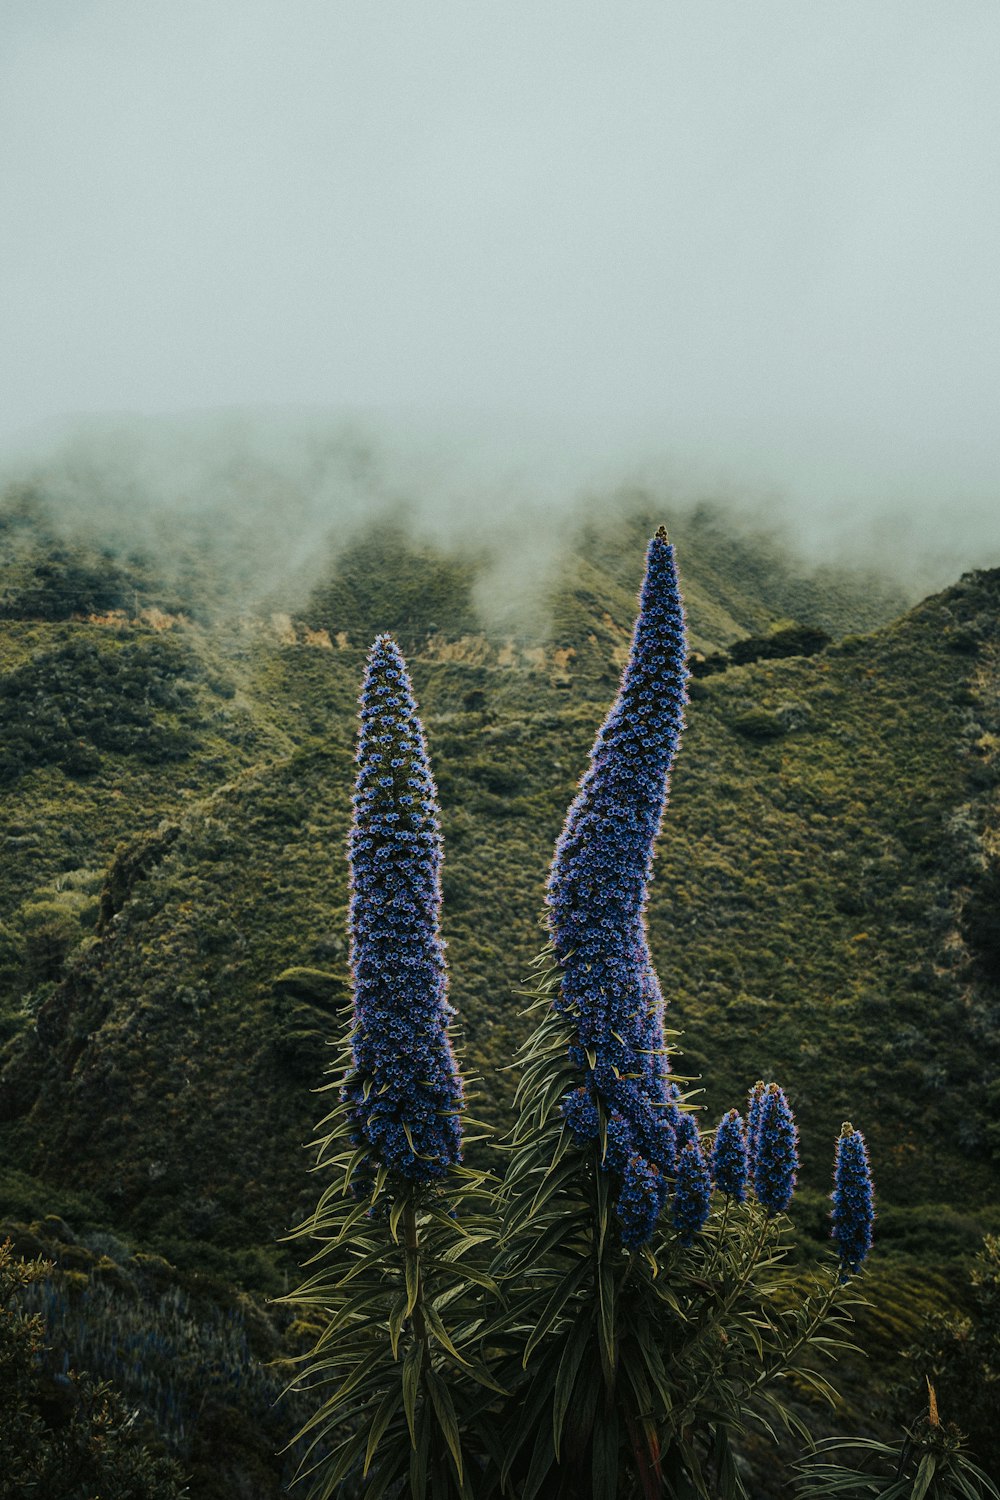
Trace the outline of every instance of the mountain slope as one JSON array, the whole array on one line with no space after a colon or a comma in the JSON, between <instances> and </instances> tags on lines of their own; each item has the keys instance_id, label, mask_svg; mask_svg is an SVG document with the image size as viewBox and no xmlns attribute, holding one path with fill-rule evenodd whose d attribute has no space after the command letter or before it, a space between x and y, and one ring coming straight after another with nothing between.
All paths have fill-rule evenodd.
<instances>
[{"instance_id":1,"label":"mountain slope","mask_svg":"<svg viewBox=\"0 0 1000 1500\"><path fill-rule=\"evenodd\" d=\"M303 1148L321 1107L315 1096L344 997L345 850L357 686L369 636L388 625L408 652L440 790L446 839L445 928L468 1065L482 1075L483 1109L502 1124L510 1058L524 1028L512 991L544 938L537 922L550 850L613 688L628 636L648 517L623 511L574 533L545 604L546 632L511 634L484 627L474 602L483 560L412 545L387 528L356 541L299 609L244 620L225 614L135 620L125 608L91 618L50 599L50 618L10 618L3 648L8 798L4 1024L10 1037L0 1073L5 1158L47 1181L96 1191L113 1222L182 1257L189 1242L269 1248L316 1192ZM995 1193L1000 1136L996 1046L998 993L988 914L1000 829L997 794L1000 575L978 573L891 623L807 657L753 661L697 678L652 889L651 933L675 1027L683 1030L681 1071L700 1074L711 1121L760 1075L780 1077L799 1112L808 1185L825 1190L834 1137L844 1116L866 1129L885 1202L983 1204ZM839 633L883 618L894 602L843 576L803 577L764 539L733 536L714 512L677 517L676 535L695 645L717 655L736 638L797 618ZM6 613L39 607L25 582L47 535L21 524ZM27 742L21 732L32 707L40 728Z\"/></svg>"}]
</instances>

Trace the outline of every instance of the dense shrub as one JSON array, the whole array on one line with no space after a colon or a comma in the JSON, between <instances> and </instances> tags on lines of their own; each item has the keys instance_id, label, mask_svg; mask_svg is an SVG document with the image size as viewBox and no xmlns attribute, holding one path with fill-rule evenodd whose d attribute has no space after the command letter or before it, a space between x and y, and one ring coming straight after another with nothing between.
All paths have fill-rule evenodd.
<instances>
[{"instance_id":1,"label":"dense shrub","mask_svg":"<svg viewBox=\"0 0 1000 1500\"><path fill-rule=\"evenodd\" d=\"M133 755L152 764L189 755L198 742L192 728L182 720L192 708L192 687L185 679L186 658L171 642L157 637L108 646L71 638L58 650L42 653L0 679L0 706L4 710L0 738L0 784L11 783L28 768L56 764L71 776L89 775L99 768L101 750Z\"/></svg>"},{"instance_id":2,"label":"dense shrub","mask_svg":"<svg viewBox=\"0 0 1000 1500\"><path fill-rule=\"evenodd\" d=\"M172 1500L186 1492L180 1469L168 1459L153 1456L136 1435L133 1417L112 1385L71 1369L51 1369L46 1361L46 1329L42 1317L23 1308L24 1292L52 1269L43 1262L17 1261L8 1242L0 1245L0 1491L1 1500L22 1500L31 1495L77 1500Z\"/></svg>"},{"instance_id":3,"label":"dense shrub","mask_svg":"<svg viewBox=\"0 0 1000 1500\"><path fill-rule=\"evenodd\" d=\"M988 1234L967 1272L963 1291L968 1311L963 1315L931 1317L920 1338L903 1352L911 1373L896 1391L897 1414L904 1420L918 1407L928 1380L934 1385L942 1419L959 1425L968 1436L972 1448L990 1475L1000 1478L1000 1428L996 1419L1000 1406L1000 1236Z\"/></svg>"},{"instance_id":4,"label":"dense shrub","mask_svg":"<svg viewBox=\"0 0 1000 1500\"><path fill-rule=\"evenodd\" d=\"M823 630L797 625L792 625L778 629L764 637L751 637L734 642L728 649L729 657L735 665L743 665L760 660L779 659L785 657L814 655L830 644L830 636Z\"/></svg>"}]
</instances>

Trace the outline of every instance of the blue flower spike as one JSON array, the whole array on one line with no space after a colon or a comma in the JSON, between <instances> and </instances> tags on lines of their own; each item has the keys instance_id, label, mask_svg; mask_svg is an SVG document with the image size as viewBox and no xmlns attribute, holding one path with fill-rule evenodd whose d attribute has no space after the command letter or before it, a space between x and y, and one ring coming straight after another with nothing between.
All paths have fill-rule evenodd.
<instances>
[{"instance_id":1,"label":"blue flower spike","mask_svg":"<svg viewBox=\"0 0 1000 1500\"><path fill-rule=\"evenodd\" d=\"M690 1142L680 1152L678 1158L675 1190L672 1211L673 1223L678 1232L682 1246L689 1246L708 1218L710 1208L711 1186L709 1170L700 1146L697 1142Z\"/></svg>"},{"instance_id":2,"label":"blue flower spike","mask_svg":"<svg viewBox=\"0 0 1000 1500\"><path fill-rule=\"evenodd\" d=\"M622 1187L618 1199L617 1210L621 1226L621 1237L624 1247L631 1251L639 1250L651 1239L665 1199L666 1185L657 1168L636 1154L626 1163L622 1176Z\"/></svg>"},{"instance_id":3,"label":"blue flower spike","mask_svg":"<svg viewBox=\"0 0 1000 1500\"><path fill-rule=\"evenodd\" d=\"M358 1143L367 1141L377 1161L400 1178L417 1183L436 1179L461 1160L463 1089L447 1028L454 1013L447 1000L447 972L440 930L442 843L436 794L422 728L403 656L390 636L380 634L371 648L361 690L353 821L349 839L350 893L349 922L354 1014L353 1068L344 1085Z\"/></svg>"},{"instance_id":4,"label":"blue flower spike","mask_svg":"<svg viewBox=\"0 0 1000 1500\"><path fill-rule=\"evenodd\" d=\"M784 1211L790 1204L794 1191L799 1164L798 1134L793 1115L783 1090L774 1082L765 1087L761 1102L753 1178L757 1199L771 1215Z\"/></svg>"},{"instance_id":5,"label":"blue flower spike","mask_svg":"<svg viewBox=\"0 0 1000 1500\"><path fill-rule=\"evenodd\" d=\"M842 1126L836 1149L832 1201L832 1236L837 1244L840 1259L842 1280L857 1273L872 1247L875 1214L873 1182L864 1136L846 1121Z\"/></svg>"},{"instance_id":6,"label":"blue flower spike","mask_svg":"<svg viewBox=\"0 0 1000 1500\"><path fill-rule=\"evenodd\" d=\"M739 1204L745 1203L749 1174L749 1161L747 1141L741 1116L735 1108L722 1117L716 1133L712 1154L712 1174L716 1187L724 1194Z\"/></svg>"},{"instance_id":7,"label":"blue flower spike","mask_svg":"<svg viewBox=\"0 0 1000 1500\"><path fill-rule=\"evenodd\" d=\"M747 1113L747 1127L746 1129L749 1165L751 1176L755 1168L761 1113L766 1085L763 1080L758 1080L751 1089L748 1096Z\"/></svg>"},{"instance_id":8,"label":"blue flower spike","mask_svg":"<svg viewBox=\"0 0 1000 1500\"><path fill-rule=\"evenodd\" d=\"M562 976L556 1005L576 1025L578 1041L569 1052L585 1083L564 1101L564 1114L579 1141L598 1138L601 1111L607 1123L607 1148L602 1166L619 1174L623 1184L619 1205L624 1235L634 1240L641 1222L648 1222L647 1241L656 1219L636 1214L638 1188L662 1207L668 1188L662 1174L674 1172L676 1154L671 1094L663 1026L663 1000L649 951L645 918L654 847L666 801L669 778L683 726L687 676L684 616L672 547L662 526L650 542L630 651L616 699L598 735L556 848L547 890L550 929Z\"/></svg>"},{"instance_id":9,"label":"blue flower spike","mask_svg":"<svg viewBox=\"0 0 1000 1500\"><path fill-rule=\"evenodd\" d=\"M692 1111L677 1108L674 1118L674 1124L676 1148L680 1152L687 1144L700 1144L700 1136L696 1116Z\"/></svg>"}]
</instances>

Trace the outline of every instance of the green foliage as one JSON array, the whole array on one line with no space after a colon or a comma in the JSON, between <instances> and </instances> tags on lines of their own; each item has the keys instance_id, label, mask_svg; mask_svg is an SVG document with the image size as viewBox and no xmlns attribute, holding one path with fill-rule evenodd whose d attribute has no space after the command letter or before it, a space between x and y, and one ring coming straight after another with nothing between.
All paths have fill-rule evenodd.
<instances>
[{"instance_id":1,"label":"green foliage","mask_svg":"<svg viewBox=\"0 0 1000 1500\"><path fill-rule=\"evenodd\" d=\"M318 1167L328 1181L315 1210L294 1234L320 1243L308 1264L320 1267L283 1300L320 1322L320 1332L295 1381L295 1392L312 1396L315 1409L297 1437L305 1452L299 1469L312 1500L325 1500L359 1483L368 1500L395 1492L402 1481L414 1497L481 1499L493 1488L483 1471L484 1453L496 1467L500 1454L490 1447L483 1413L501 1387L490 1372L482 1305L484 1295L497 1290L484 1265L496 1228L483 1175L452 1166L446 1179L414 1185L381 1169L360 1187L358 1171L368 1159L368 1148L354 1145L347 1109L339 1097L344 1075L353 1067L347 1048L327 1087L336 1103L323 1122Z\"/></svg>"},{"instance_id":2,"label":"green foliage","mask_svg":"<svg viewBox=\"0 0 1000 1500\"><path fill-rule=\"evenodd\" d=\"M0 1241L6 1234L17 1257L45 1258L46 1278L23 1289L19 1305L42 1325L45 1351L42 1367L46 1383L59 1382L67 1369L87 1369L100 1384L110 1384L126 1404L135 1441L147 1442L183 1465L195 1500L233 1500L234 1495L253 1495L254 1500L277 1500L294 1469L294 1457L279 1456L309 1409L278 1399L287 1383L290 1357L302 1348L302 1332L230 1285L239 1267L223 1265L228 1282L206 1274L215 1257L205 1246L189 1270L153 1254L133 1250L104 1228L76 1229L52 1214L31 1224L0 1223ZM66 1202L67 1212L82 1206Z\"/></svg>"},{"instance_id":3,"label":"green foliage","mask_svg":"<svg viewBox=\"0 0 1000 1500\"><path fill-rule=\"evenodd\" d=\"M1000 1492L972 1458L962 1432L953 1423L941 1424L932 1406L932 1413L907 1429L902 1443L894 1446L875 1441L834 1439L817 1445L816 1456L803 1463L797 1494L801 1500L819 1500L826 1496L839 1496L846 1500L863 1500L867 1497L877 1497L881 1500L997 1500ZM860 1466L855 1468L827 1460L841 1453L850 1453L860 1458Z\"/></svg>"},{"instance_id":4,"label":"green foliage","mask_svg":"<svg viewBox=\"0 0 1000 1500\"><path fill-rule=\"evenodd\" d=\"M967 1270L964 1296L965 1309L961 1314L939 1315L928 1318L918 1338L903 1351L909 1375L895 1393L897 1411L902 1414L915 1407L921 1387L926 1380L936 1389L938 1406L945 1418L960 1423L974 1453L990 1474L1000 1477L1000 1431L996 1420L1000 1404L1000 1235L987 1235L978 1253Z\"/></svg>"},{"instance_id":5,"label":"green foliage","mask_svg":"<svg viewBox=\"0 0 1000 1500\"><path fill-rule=\"evenodd\" d=\"M1000 872L1000 856L993 854L975 881L963 911L963 931L976 962L987 981L994 986L1000 986Z\"/></svg>"},{"instance_id":6,"label":"green foliage","mask_svg":"<svg viewBox=\"0 0 1000 1500\"><path fill-rule=\"evenodd\" d=\"M779 738L787 731L776 713L758 710L752 710L735 716L731 726L740 734L751 741L766 741Z\"/></svg>"},{"instance_id":7,"label":"green foliage","mask_svg":"<svg viewBox=\"0 0 1000 1500\"><path fill-rule=\"evenodd\" d=\"M814 655L830 644L831 638L826 631L799 625L790 625L775 629L769 635L762 637L751 637L732 643L727 651L732 662L737 665L745 665L758 660L775 659L786 657Z\"/></svg>"},{"instance_id":8,"label":"green foliage","mask_svg":"<svg viewBox=\"0 0 1000 1500\"><path fill-rule=\"evenodd\" d=\"M753 1423L770 1433L775 1422L801 1430L801 1420L782 1395L782 1386L792 1381L833 1402L834 1391L814 1361L846 1347L847 1308L859 1302L831 1265L806 1288L785 1268L784 1217L770 1217L754 1202L741 1207L715 1199L711 1220L687 1249L663 1220L648 1251L627 1253L620 1244L609 1175L600 1169L600 1148L577 1146L560 1113L561 1098L579 1081L566 1056L575 1032L550 1004L558 979L547 953L537 964L532 1006L543 1015L520 1060L519 1112L504 1183L501 1246L494 1270L507 1298L501 1324L511 1363L501 1375L515 1396L501 1418L504 1484L523 1500L538 1496L672 1496L679 1500L733 1500L746 1494L736 1459L738 1440Z\"/></svg>"},{"instance_id":9,"label":"green foliage","mask_svg":"<svg viewBox=\"0 0 1000 1500\"><path fill-rule=\"evenodd\" d=\"M133 1143L116 1213L145 1235L167 1212L172 1195L216 1198L231 1163L252 1183L252 1203L227 1226L249 1246L307 1192L295 1151L310 1123L301 1083L324 1066L321 1016L290 1011L271 983L288 968L338 968L338 917L347 893L335 851L345 832L359 650L280 646L263 630L203 635L179 625L168 639L188 654L201 745L183 762L147 763L138 755L102 751L106 769L81 780L35 766L12 795L11 858L0 873L0 903L11 934L5 1029L14 1040L0 1079L9 1160L97 1188L119 1177L120 1131L104 1127L112 1097ZM969 658L940 650L936 610L978 617L993 606L987 589L969 586L867 642L862 656L821 655L752 664L706 680L674 778L671 832L661 851L650 920L653 951L670 953L670 1005L692 1042L688 1071L699 1071L703 1039L712 1038L707 1104L720 1111L750 1071L785 1078L797 1102L808 1181L822 1187L829 1119L852 1109L865 1124L889 1198L934 1201L944 1173L955 1201L980 1202L989 1185L978 1158L990 1124L988 995L967 997L954 926L955 888L976 860L953 816L969 804L963 717L948 696L969 672ZM554 648L542 644L500 666L501 641L453 636L475 626L460 577L434 573L454 608L431 616L421 563L397 534L344 554L337 575L351 595L323 618L332 631L369 628L393 580L406 572L451 659L421 636L413 668L439 771L447 851L445 924L472 1058L484 1079L484 1113L498 1122L509 1096L501 1067L524 1037L508 992L537 947L537 908L552 841L602 708L633 601L621 540L639 524L617 515L570 560L556 590L557 632L568 643L572 698L555 686ZM718 517L677 521L689 532L685 584L696 631L724 642L790 613L824 621L816 587L807 610L773 551L734 546ZM39 981L22 973L16 914L63 870L111 860L98 954L86 961L87 986L66 971ZM54 649L51 631L12 629L8 671ZM55 628L107 651L121 647L118 632L81 622ZM740 714L759 711L782 733L764 742L732 733ZM177 834L167 850L145 848L165 813ZM850 1092L824 1063L832 1053L852 1059ZM206 690L207 679L240 681L237 703ZM809 707L808 727L789 728L788 703ZM836 596L842 620L862 609L857 594ZM166 1109L154 1103L154 1082L166 1067ZM466 709L471 690L485 692L489 713ZM926 1153L925 1121L948 1165ZM969 814L976 846L986 809ZM31 1029L42 1011L47 1050ZM55 696L72 709L68 678Z\"/></svg>"},{"instance_id":10,"label":"green foliage","mask_svg":"<svg viewBox=\"0 0 1000 1500\"><path fill-rule=\"evenodd\" d=\"M318 1166L326 1183L316 1209L295 1233L316 1245L313 1273L286 1300L321 1326L293 1387L316 1405L300 1434L310 1500L360 1493L483 1497L502 1492L524 1500L670 1496L674 1500L747 1500L737 1450L748 1424L773 1437L775 1425L806 1432L798 1407L785 1399L784 1387L804 1388L832 1404L838 1399L816 1360L848 1349L849 1308L863 1305L832 1263L805 1281L786 1264L785 1221L755 1205L717 1204L707 1227L689 1248L663 1223L648 1253L622 1249L608 1174L600 1170L597 1149L576 1145L562 1119L559 1102L576 1077L566 1058L573 1029L551 1006L557 976L540 959L530 996L544 1016L519 1059L518 1121L507 1147L507 1170L499 1195L484 1176L453 1167L444 1181L415 1188L369 1162L369 1147L355 1145L340 1088L350 1060L347 1051L327 1086L336 1103L323 1125Z\"/></svg>"},{"instance_id":11,"label":"green foliage","mask_svg":"<svg viewBox=\"0 0 1000 1500\"><path fill-rule=\"evenodd\" d=\"M7 589L0 603L0 616L11 618L36 618L52 621L69 619L74 615L123 610L130 602L127 576L115 565L110 557L92 561L81 561L65 555L36 562L19 590Z\"/></svg>"},{"instance_id":12,"label":"green foliage","mask_svg":"<svg viewBox=\"0 0 1000 1500\"><path fill-rule=\"evenodd\" d=\"M182 677L190 662L173 642L156 635L124 644L99 647L96 642L71 638L55 651L42 654L0 678L0 701L3 707L3 734L0 743L0 784L11 784L29 768L55 764L74 777L92 774L100 768L102 750L134 755L151 764L187 757L199 743L191 727L179 720L191 716L192 690Z\"/></svg>"},{"instance_id":13,"label":"green foliage","mask_svg":"<svg viewBox=\"0 0 1000 1500\"><path fill-rule=\"evenodd\" d=\"M154 1456L136 1437L133 1418L112 1386L84 1374L48 1371L45 1362L45 1327L41 1317L23 1309L24 1292L52 1270L44 1261L24 1262L14 1258L8 1241L0 1245L0 1452L4 1457L0 1476L0 1496L5 1500L26 1500L30 1496L57 1496L64 1500L144 1500L171 1500L185 1492L180 1469L168 1459Z\"/></svg>"}]
</instances>

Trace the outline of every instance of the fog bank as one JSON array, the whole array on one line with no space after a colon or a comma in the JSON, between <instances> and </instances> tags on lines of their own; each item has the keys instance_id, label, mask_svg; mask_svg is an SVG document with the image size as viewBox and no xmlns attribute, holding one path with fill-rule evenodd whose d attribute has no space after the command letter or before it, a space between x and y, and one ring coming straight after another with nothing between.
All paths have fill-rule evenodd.
<instances>
[{"instance_id":1,"label":"fog bank","mask_svg":"<svg viewBox=\"0 0 1000 1500\"><path fill-rule=\"evenodd\" d=\"M1000 511L988 505L960 507L946 497L847 497L841 502L739 478L724 467L695 469L669 453L615 451L599 434L467 420L436 429L416 418L273 410L191 414L150 420L131 417L66 425L0 464L0 486L8 496L27 490L41 496L55 534L124 555L139 552L155 557L157 570L165 579L188 568L193 552L211 559L228 606L254 610L276 592L286 601L303 600L339 552L374 524L402 529L413 543L474 556L479 564L476 599L490 625L503 627L538 609L550 580L588 522L636 512L670 519L708 502L738 536L764 531L773 535L804 573L826 564L878 575L911 599L948 584L966 569L1000 564Z\"/></svg>"}]
</instances>

